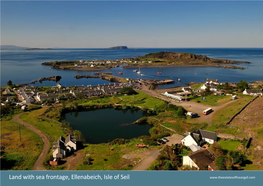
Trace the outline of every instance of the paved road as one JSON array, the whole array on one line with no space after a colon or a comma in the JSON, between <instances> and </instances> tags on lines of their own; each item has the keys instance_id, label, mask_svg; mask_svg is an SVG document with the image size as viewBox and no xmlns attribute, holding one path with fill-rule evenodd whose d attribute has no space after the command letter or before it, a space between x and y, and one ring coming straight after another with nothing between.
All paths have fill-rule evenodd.
<instances>
[{"instance_id":1,"label":"paved road","mask_svg":"<svg viewBox=\"0 0 263 186\"><path fill-rule=\"evenodd\" d=\"M202 122L207 122L210 127L212 124L212 118L215 112L224 107L232 103L237 100L233 100L222 105L216 106L210 106L201 104L196 102L190 101L182 101L180 102L171 98L165 97L160 94L162 92L158 92L158 90L148 90L148 87L146 86L142 86L142 91L151 96L161 99L170 103L174 105L180 106L184 107L187 111L198 113L198 114L200 117L195 120ZM210 107L213 109L214 112L213 112L208 115L203 115L202 111ZM240 99L242 99L241 97Z\"/></svg>"},{"instance_id":2,"label":"paved road","mask_svg":"<svg viewBox=\"0 0 263 186\"><path fill-rule=\"evenodd\" d=\"M30 130L34 132L40 136L44 144L43 147L43 149L36 162L33 168L33 170L46 170L44 166L43 167L43 163L45 159L45 158L49 151L50 145L48 138L42 132L31 125L25 122L20 119L19 118L19 117L22 113L15 115L13 119L16 122L23 125Z\"/></svg>"}]
</instances>

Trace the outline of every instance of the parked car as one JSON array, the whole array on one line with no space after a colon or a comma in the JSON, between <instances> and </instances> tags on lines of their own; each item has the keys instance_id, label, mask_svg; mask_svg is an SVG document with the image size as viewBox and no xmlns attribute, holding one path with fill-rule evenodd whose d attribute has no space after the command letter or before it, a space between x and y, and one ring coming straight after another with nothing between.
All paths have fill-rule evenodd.
<instances>
[{"instance_id":1,"label":"parked car","mask_svg":"<svg viewBox=\"0 0 263 186\"><path fill-rule=\"evenodd\" d=\"M169 140L165 138L161 138L161 140L165 142L169 142Z\"/></svg>"},{"instance_id":2,"label":"parked car","mask_svg":"<svg viewBox=\"0 0 263 186\"><path fill-rule=\"evenodd\" d=\"M165 144L166 142L160 139L161 140L156 141L161 144Z\"/></svg>"}]
</instances>

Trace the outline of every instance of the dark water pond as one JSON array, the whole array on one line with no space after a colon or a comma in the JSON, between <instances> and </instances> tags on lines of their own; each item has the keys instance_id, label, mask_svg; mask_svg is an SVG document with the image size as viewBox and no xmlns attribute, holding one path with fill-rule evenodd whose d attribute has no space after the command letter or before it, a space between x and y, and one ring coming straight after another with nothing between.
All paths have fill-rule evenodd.
<instances>
[{"instance_id":1,"label":"dark water pond","mask_svg":"<svg viewBox=\"0 0 263 186\"><path fill-rule=\"evenodd\" d=\"M151 126L146 124L144 125L131 124L135 121L143 116L143 111L139 110L133 110L129 109L125 110L116 110L112 108L108 109L104 109L84 111L75 111L68 113L64 115L66 121L70 123L71 127L75 130L81 131L84 136L87 143L97 144L98 143L106 143L113 140L117 138L132 139L130 138L138 137L142 135L149 135L149 130Z\"/></svg>"}]
</instances>

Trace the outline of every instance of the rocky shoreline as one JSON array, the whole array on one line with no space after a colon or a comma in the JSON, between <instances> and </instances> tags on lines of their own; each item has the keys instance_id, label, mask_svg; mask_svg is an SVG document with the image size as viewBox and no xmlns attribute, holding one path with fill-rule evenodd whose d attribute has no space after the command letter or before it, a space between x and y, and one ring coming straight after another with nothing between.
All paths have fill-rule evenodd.
<instances>
[{"instance_id":1,"label":"rocky shoreline","mask_svg":"<svg viewBox=\"0 0 263 186\"><path fill-rule=\"evenodd\" d=\"M243 70L247 68L243 67L240 67L232 65L210 65L212 64L208 65L188 65L182 64L184 65L174 64L169 64L165 65L126 65L122 67L128 69L137 68L135 69L140 68L159 68L176 67L215 67L222 68L235 69L239 69Z\"/></svg>"},{"instance_id":2,"label":"rocky shoreline","mask_svg":"<svg viewBox=\"0 0 263 186\"><path fill-rule=\"evenodd\" d=\"M63 77L59 76L52 76L48 77L45 77L39 78L38 82L39 81L41 84L42 82L43 81L53 81L57 82Z\"/></svg>"}]
</instances>

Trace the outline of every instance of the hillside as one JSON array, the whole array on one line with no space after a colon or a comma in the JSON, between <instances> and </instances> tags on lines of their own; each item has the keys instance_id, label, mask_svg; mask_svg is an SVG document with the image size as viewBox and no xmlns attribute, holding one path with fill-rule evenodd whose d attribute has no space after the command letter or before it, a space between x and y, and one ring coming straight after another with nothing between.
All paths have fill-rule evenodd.
<instances>
[{"instance_id":1,"label":"hillside","mask_svg":"<svg viewBox=\"0 0 263 186\"><path fill-rule=\"evenodd\" d=\"M3 50L23 50L29 47L24 47L12 45L0 45L0 49Z\"/></svg>"},{"instance_id":2,"label":"hillside","mask_svg":"<svg viewBox=\"0 0 263 186\"><path fill-rule=\"evenodd\" d=\"M249 63L251 62L240 61L236 61L224 59L216 59L210 58L205 55L198 55L190 53L183 53L167 52L161 51L163 52L154 53L150 53L143 56L136 57L136 60L151 60L154 62L166 62L170 63L173 62L189 64L236 64L245 63Z\"/></svg>"}]
</instances>

